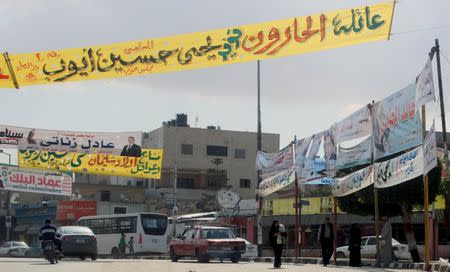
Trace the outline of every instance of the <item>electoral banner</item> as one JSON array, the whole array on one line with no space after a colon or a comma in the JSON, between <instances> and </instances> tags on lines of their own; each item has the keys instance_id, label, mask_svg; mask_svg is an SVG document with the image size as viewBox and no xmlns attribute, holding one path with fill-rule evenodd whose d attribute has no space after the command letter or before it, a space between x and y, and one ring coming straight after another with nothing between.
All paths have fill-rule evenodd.
<instances>
[{"instance_id":1,"label":"electoral banner","mask_svg":"<svg viewBox=\"0 0 450 272\"><path fill-rule=\"evenodd\" d=\"M437 166L437 158L436 141L435 126L435 122L433 119L433 123L429 131L424 140L423 149L424 147L424 175L428 174L429 170L430 171Z\"/></svg>"},{"instance_id":2,"label":"electoral banner","mask_svg":"<svg viewBox=\"0 0 450 272\"><path fill-rule=\"evenodd\" d=\"M41 150L28 150L19 150L19 167L32 168L73 172L89 174L135 177L138 178L145 178L160 179L161 175L161 168L163 153L163 149L143 149L140 157L120 156L105 154L87 154L68 152L56 152Z\"/></svg>"},{"instance_id":3,"label":"electoral banner","mask_svg":"<svg viewBox=\"0 0 450 272\"><path fill-rule=\"evenodd\" d=\"M399 184L417 177L423 174L423 168L424 164L423 159L423 148L424 147L420 146L408 152L390 160L375 164L375 172L376 176L375 181L375 187L380 188L385 188L393 186Z\"/></svg>"},{"instance_id":4,"label":"electoral banner","mask_svg":"<svg viewBox=\"0 0 450 272\"><path fill-rule=\"evenodd\" d=\"M335 124L331 127L332 132L337 143L351 140L363 137L372 134L372 120L369 109L366 105L360 109L339 122Z\"/></svg>"},{"instance_id":5,"label":"electoral banner","mask_svg":"<svg viewBox=\"0 0 450 272\"><path fill-rule=\"evenodd\" d=\"M431 65L431 58L428 58L427 62L426 62L425 66L419 75L417 79L416 86L416 108L420 108L420 107L428 102L434 101L435 99L434 87L433 76Z\"/></svg>"},{"instance_id":6,"label":"electoral banner","mask_svg":"<svg viewBox=\"0 0 450 272\"><path fill-rule=\"evenodd\" d=\"M295 171L291 170L288 170L286 171L281 172L274 176L272 176L262 181L259 186L257 192L260 196L266 196L271 194L295 182Z\"/></svg>"},{"instance_id":7,"label":"electoral banner","mask_svg":"<svg viewBox=\"0 0 450 272\"><path fill-rule=\"evenodd\" d=\"M334 196L339 197L345 196L351 194L367 187L374 183L373 171L373 167L372 165L360 170L359 170L344 177L340 178L336 178L333 187L332 192Z\"/></svg>"},{"instance_id":8,"label":"electoral banner","mask_svg":"<svg viewBox=\"0 0 450 272\"><path fill-rule=\"evenodd\" d=\"M414 82L403 89L380 101L374 104L372 108L374 151L374 159L379 159L408 149L422 144L423 140L421 118L415 106L415 98L416 90Z\"/></svg>"},{"instance_id":9,"label":"electoral banner","mask_svg":"<svg viewBox=\"0 0 450 272\"><path fill-rule=\"evenodd\" d=\"M122 77L176 71L207 67L300 54L380 40L388 40L393 14L393 1L378 4L287 19L196 33L160 38L152 38L136 41L99 46L89 46L78 48L35 52L31 53L10 55L12 69L19 86ZM4 62L0 62L0 87L13 88L12 75Z\"/></svg>"},{"instance_id":10,"label":"electoral banner","mask_svg":"<svg viewBox=\"0 0 450 272\"><path fill-rule=\"evenodd\" d=\"M110 154L128 156L139 156L142 140L142 132L126 132L114 133L92 132L67 131L51 130L0 125L0 148L35 149L41 149L51 151L62 151L82 153L93 153Z\"/></svg>"},{"instance_id":11,"label":"electoral banner","mask_svg":"<svg viewBox=\"0 0 450 272\"><path fill-rule=\"evenodd\" d=\"M372 159L372 137L368 137L368 138L364 140L353 147L345 148L339 145L339 149L336 164L336 169L340 170L343 169L365 164L371 163Z\"/></svg>"},{"instance_id":12,"label":"electoral banner","mask_svg":"<svg viewBox=\"0 0 450 272\"><path fill-rule=\"evenodd\" d=\"M324 131L324 155L326 166L326 171L327 175L331 177L335 176L336 172L336 156L337 152L336 141L331 129Z\"/></svg>"},{"instance_id":13,"label":"electoral banner","mask_svg":"<svg viewBox=\"0 0 450 272\"><path fill-rule=\"evenodd\" d=\"M275 153L267 153L260 151L257 152L256 161L256 169L261 171L261 178L265 179L269 177L277 175L284 171L291 170L293 166L293 147L294 146L290 145L282 150Z\"/></svg>"},{"instance_id":14,"label":"electoral banner","mask_svg":"<svg viewBox=\"0 0 450 272\"><path fill-rule=\"evenodd\" d=\"M71 196L72 183L73 181L71 176L63 173L36 170L22 169L12 166L0 166L1 173L0 174L0 189L15 191L26 192L39 193L57 195Z\"/></svg>"}]
</instances>

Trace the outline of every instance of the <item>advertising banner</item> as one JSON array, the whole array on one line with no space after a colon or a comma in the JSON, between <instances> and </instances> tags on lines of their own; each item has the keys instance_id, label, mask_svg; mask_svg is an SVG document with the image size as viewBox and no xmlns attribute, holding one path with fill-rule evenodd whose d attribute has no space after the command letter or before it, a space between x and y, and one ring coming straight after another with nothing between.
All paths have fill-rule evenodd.
<instances>
[{"instance_id":1,"label":"advertising banner","mask_svg":"<svg viewBox=\"0 0 450 272\"><path fill-rule=\"evenodd\" d=\"M334 183L332 191L334 196L338 197L342 197L356 192L369 186L374 183L374 179L373 166L369 166L365 168L360 170L359 170L344 177L335 179L336 182Z\"/></svg>"},{"instance_id":2,"label":"advertising banner","mask_svg":"<svg viewBox=\"0 0 450 272\"><path fill-rule=\"evenodd\" d=\"M415 106L415 97L416 91L415 84L410 84L405 88L374 104L372 109L374 146L374 155L376 160L408 149L422 144L423 140L421 118Z\"/></svg>"},{"instance_id":3,"label":"advertising banner","mask_svg":"<svg viewBox=\"0 0 450 272\"><path fill-rule=\"evenodd\" d=\"M97 213L96 209L97 209L96 200L92 201L57 201L57 214L56 219L59 221L65 221L69 220L73 221L77 220L81 217L86 216L96 215Z\"/></svg>"},{"instance_id":4,"label":"advertising banner","mask_svg":"<svg viewBox=\"0 0 450 272\"><path fill-rule=\"evenodd\" d=\"M387 39L389 35L393 12L393 2L389 2L311 15L255 24L160 38L152 38L135 41L105 45L19 54L10 54L11 65L19 86L112 78L177 71L272 58L305 53ZM12 77L5 63L1 63L0 87L13 88Z\"/></svg>"},{"instance_id":5,"label":"advertising banner","mask_svg":"<svg viewBox=\"0 0 450 272\"><path fill-rule=\"evenodd\" d=\"M264 197L273 193L295 182L295 171L291 170L287 170L289 171L284 171L274 176L272 176L262 181L259 186L258 190L258 194Z\"/></svg>"},{"instance_id":6,"label":"advertising banner","mask_svg":"<svg viewBox=\"0 0 450 272\"><path fill-rule=\"evenodd\" d=\"M39 129L0 125L0 148L36 149L41 149L51 151L62 151L82 153L95 153L131 156L138 156L127 150L135 151L141 149L142 137L142 132L136 132L107 133L99 132L88 132L66 131ZM131 140L134 144L128 149Z\"/></svg>"},{"instance_id":7,"label":"advertising banner","mask_svg":"<svg viewBox=\"0 0 450 272\"><path fill-rule=\"evenodd\" d=\"M370 112L367 106L364 106L341 121L333 125L331 128L336 141L338 143L360 138L372 134L372 119L370 115Z\"/></svg>"},{"instance_id":8,"label":"advertising banner","mask_svg":"<svg viewBox=\"0 0 450 272\"><path fill-rule=\"evenodd\" d=\"M390 160L375 164L375 172L376 176L375 181L375 187L380 188L385 188L393 186L399 184L417 177L423 174L423 169L424 165L423 158L423 148L424 147L420 146L408 152Z\"/></svg>"},{"instance_id":9,"label":"advertising banner","mask_svg":"<svg viewBox=\"0 0 450 272\"><path fill-rule=\"evenodd\" d=\"M256 169L262 171L261 176L263 180L269 177L277 175L284 171L291 170L293 166L293 147L294 146L290 145L282 150L275 153L267 153L259 151L257 152L256 161Z\"/></svg>"},{"instance_id":10,"label":"advertising banner","mask_svg":"<svg viewBox=\"0 0 450 272\"><path fill-rule=\"evenodd\" d=\"M431 65L431 58L428 58L427 62L426 62L425 66L419 75L417 79L416 88L416 108L419 109L420 107L428 102L434 101L435 99L434 87L433 76Z\"/></svg>"},{"instance_id":11,"label":"advertising banner","mask_svg":"<svg viewBox=\"0 0 450 272\"><path fill-rule=\"evenodd\" d=\"M145 178L160 179L161 175L161 168L163 153L163 149L142 149L142 153L141 157L120 156L105 154L85 154L69 152L56 152L40 150L32 150L28 149L19 151L19 166L25 168L34 168L48 170L53 170L92 174L119 176L124 176L140 178Z\"/></svg>"},{"instance_id":12,"label":"advertising banner","mask_svg":"<svg viewBox=\"0 0 450 272\"><path fill-rule=\"evenodd\" d=\"M15 191L48 194L56 195L71 196L72 183L73 181L71 176L66 174L54 172L25 169L19 169L18 167L2 165L4 166L0 166L1 171L0 178L0 189Z\"/></svg>"},{"instance_id":13,"label":"advertising banner","mask_svg":"<svg viewBox=\"0 0 450 272\"><path fill-rule=\"evenodd\" d=\"M372 159L372 137L368 137L368 138L364 140L358 144L354 146L349 148L345 148L339 145L339 150L336 165L337 170L353 167L359 165L363 165L369 163L371 163Z\"/></svg>"},{"instance_id":14,"label":"advertising banner","mask_svg":"<svg viewBox=\"0 0 450 272\"><path fill-rule=\"evenodd\" d=\"M327 175L331 177L335 176L336 170L336 158L337 154L336 141L331 129L330 129L324 132L324 154L326 166L326 171Z\"/></svg>"},{"instance_id":15,"label":"advertising banner","mask_svg":"<svg viewBox=\"0 0 450 272\"><path fill-rule=\"evenodd\" d=\"M436 144L435 123L433 119L433 123L432 126L430 130L426 136L423 147L424 149L424 175L428 174L429 170L430 171L437 166L437 155Z\"/></svg>"},{"instance_id":16,"label":"advertising banner","mask_svg":"<svg viewBox=\"0 0 450 272\"><path fill-rule=\"evenodd\" d=\"M304 167L304 163L312 140L312 137L309 137L295 141L295 159L294 166L297 172L301 171Z\"/></svg>"}]
</instances>

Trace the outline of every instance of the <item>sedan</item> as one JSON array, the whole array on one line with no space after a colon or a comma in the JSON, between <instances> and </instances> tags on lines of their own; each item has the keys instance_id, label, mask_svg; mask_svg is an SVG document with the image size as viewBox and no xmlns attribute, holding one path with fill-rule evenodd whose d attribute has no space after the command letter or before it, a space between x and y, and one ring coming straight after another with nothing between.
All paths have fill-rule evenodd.
<instances>
[{"instance_id":1,"label":"sedan","mask_svg":"<svg viewBox=\"0 0 450 272\"><path fill-rule=\"evenodd\" d=\"M236 238L239 240L240 240L244 241L246 245L246 249L245 253L242 254L241 257L247 257L245 258L254 257L258 257L258 252L257 245L251 243L245 239L241 238Z\"/></svg>"},{"instance_id":2,"label":"sedan","mask_svg":"<svg viewBox=\"0 0 450 272\"><path fill-rule=\"evenodd\" d=\"M375 258L376 254L376 236L366 236L361 238L361 257ZM408 246L400 243L396 240L392 238L392 245L394 253L395 259L409 259L411 258L410 254L408 250ZM348 245L340 247L336 249L337 258L346 258L350 256L350 253L348 249Z\"/></svg>"},{"instance_id":3,"label":"sedan","mask_svg":"<svg viewBox=\"0 0 450 272\"><path fill-rule=\"evenodd\" d=\"M0 256L24 256L25 252L29 247L25 242L13 241L8 241L10 242L5 242L0 248Z\"/></svg>"},{"instance_id":4,"label":"sedan","mask_svg":"<svg viewBox=\"0 0 450 272\"><path fill-rule=\"evenodd\" d=\"M81 260L85 260L87 256L93 260L97 260L97 241L96 237L90 228L81 226L63 226L57 229L57 233L62 243L62 248L64 256L78 256Z\"/></svg>"}]
</instances>

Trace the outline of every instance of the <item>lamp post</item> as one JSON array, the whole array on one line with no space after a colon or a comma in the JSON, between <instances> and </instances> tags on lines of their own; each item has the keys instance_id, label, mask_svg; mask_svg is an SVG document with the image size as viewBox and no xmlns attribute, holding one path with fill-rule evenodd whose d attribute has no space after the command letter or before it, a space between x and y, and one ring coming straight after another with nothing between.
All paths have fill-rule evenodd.
<instances>
[{"instance_id":1,"label":"lamp post","mask_svg":"<svg viewBox=\"0 0 450 272\"><path fill-rule=\"evenodd\" d=\"M8 190L6 190L6 200L7 214L7 218L10 218L11 214L11 208L10 197L11 199L10 191ZM9 241L11 236L11 225L9 224L6 225L7 231L7 233L6 240ZM2 150L0 150L0 154L4 154L8 156L8 165L11 165L11 154L7 153Z\"/></svg>"}]
</instances>

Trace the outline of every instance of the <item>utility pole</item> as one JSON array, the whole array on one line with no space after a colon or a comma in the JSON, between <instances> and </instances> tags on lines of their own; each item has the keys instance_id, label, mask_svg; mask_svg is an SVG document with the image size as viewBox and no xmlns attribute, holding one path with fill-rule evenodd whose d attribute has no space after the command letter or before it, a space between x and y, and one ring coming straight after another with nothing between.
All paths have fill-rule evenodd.
<instances>
[{"instance_id":1,"label":"utility pole","mask_svg":"<svg viewBox=\"0 0 450 272\"><path fill-rule=\"evenodd\" d=\"M173 204L172 219L173 233L173 237L176 237L176 233L177 217L178 213L177 200L177 169L178 145L178 133L177 128L178 124L175 124L175 145L174 166L174 174L173 195Z\"/></svg>"},{"instance_id":2,"label":"utility pole","mask_svg":"<svg viewBox=\"0 0 450 272\"><path fill-rule=\"evenodd\" d=\"M261 152L262 146L261 118L260 83L260 60L257 60L257 150ZM256 197L258 202L257 225L257 241L258 257L262 257L262 220L263 200L262 196L258 195ZM258 189L261 182L261 172L259 169L257 172L257 187Z\"/></svg>"},{"instance_id":3,"label":"utility pole","mask_svg":"<svg viewBox=\"0 0 450 272\"><path fill-rule=\"evenodd\" d=\"M425 268L424 270L428 271L429 269L430 257L430 236L429 219L428 215L429 211L429 186L428 175L423 175L424 197L424 211L423 215L424 219L424 228L425 236L424 238L425 242L424 247L424 258ZM422 105L422 123L423 135L423 139L425 139L426 133L426 114L425 105Z\"/></svg>"},{"instance_id":4,"label":"utility pole","mask_svg":"<svg viewBox=\"0 0 450 272\"><path fill-rule=\"evenodd\" d=\"M9 221L6 225L7 230L6 235L6 241L10 241L11 239L11 216L11 194L9 190L6 190L6 200L5 205L6 203L7 212L6 217ZM0 154L4 154L8 156L8 166L12 165L11 164L11 154L7 153L2 150L0 150Z\"/></svg>"}]
</instances>

